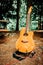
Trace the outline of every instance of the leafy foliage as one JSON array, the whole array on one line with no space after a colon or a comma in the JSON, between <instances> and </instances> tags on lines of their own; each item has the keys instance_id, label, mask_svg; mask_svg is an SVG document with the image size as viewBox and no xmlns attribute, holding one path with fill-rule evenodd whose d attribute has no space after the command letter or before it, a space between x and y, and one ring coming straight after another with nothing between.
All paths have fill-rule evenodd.
<instances>
[{"instance_id":1,"label":"leafy foliage","mask_svg":"<svg viewBox=\"0 0 43 65\"><path fill-rule=\"evenodd\" d=\"M17 18L16 14L17 16L17 0L0 0L0 19L8 20L7 29L10 30L15 30L16 28ZM43 19L43 2L41 2L42 0L41 1L37 0L31 0L31 3L33 7L31 15L31 22L30 20L31 23L30 28L31 30L35 30L38 29L38 24L40 17L40 15L42 15L42 18L40 19ZM19 30L23 27L27 26L26 25L26 17L27 13L26 15L27 9L27 0L20 0L20 5L21 3L19 14L19 18L20 16L19 21ZM3 29L3 25L0 24L0 25ZM42 6L42 10L41 10L41 6ZM41 12L41 14L39 13ZM39 7L39 8L38 9L38 7ZM42 21L43 21L43 20L42 20Z\"/></svg>"}]
</instances>

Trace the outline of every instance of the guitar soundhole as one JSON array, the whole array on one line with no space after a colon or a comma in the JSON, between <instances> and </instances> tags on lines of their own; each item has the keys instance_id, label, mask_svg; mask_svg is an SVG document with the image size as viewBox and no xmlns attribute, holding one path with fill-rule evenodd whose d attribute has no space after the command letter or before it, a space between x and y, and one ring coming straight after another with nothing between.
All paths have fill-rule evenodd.
<instances>
[{"instance_id":1,"label":"guitar soundhole","mask_svg":"<svg viewBox=\"0 0 43 65\"><path fill-rule=\"evenodd\" d=\"M24 36L28 36L28 33L24 33Z\"/></svg>"}]
</instances>

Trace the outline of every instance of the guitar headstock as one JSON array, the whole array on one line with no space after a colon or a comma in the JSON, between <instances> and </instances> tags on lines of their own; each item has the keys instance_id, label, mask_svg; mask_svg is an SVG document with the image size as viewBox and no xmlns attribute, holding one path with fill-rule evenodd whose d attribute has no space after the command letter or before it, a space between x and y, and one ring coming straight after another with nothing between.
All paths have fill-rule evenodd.
<instances>
[{"instance_id":1,"label":"guitar headstock","mask_svg":"<svg viewBox=\"0 0 43 65\"><path fill-rule=\"evenodd\" d=\"M32 6L30 6L30 8L28 10L28 14L31 14L32 10Z\"/></svg>"}]
</instances>

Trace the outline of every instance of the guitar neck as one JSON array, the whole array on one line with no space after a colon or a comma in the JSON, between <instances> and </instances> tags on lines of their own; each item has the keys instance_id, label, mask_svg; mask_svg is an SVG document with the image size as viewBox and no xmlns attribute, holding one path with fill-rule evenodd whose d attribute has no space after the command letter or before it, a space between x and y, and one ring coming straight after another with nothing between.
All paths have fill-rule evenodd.
<instances>
[{"instance_id":1,"label":"guitar neck","mask_svg":"<svg viewBox=\"0 0 43 65\"><path fill-rule=\"evenodd\" d=\"M26 22L26 26L25 33L27 33L30 28L30 14L28 12Z\"/></svg>"},{"instance_id":2,"label":"guitar neck","mask_svg":"<svg viewBox=\"0 0 43 65\"><path fill-rule=\"evenodd\" d=\"M32 6L29 7L31 8L29 8L26 20L26 28L25 33L27 33L27 32L30 28L30 17L32 9Z\"/></svg>"}]
</instances>

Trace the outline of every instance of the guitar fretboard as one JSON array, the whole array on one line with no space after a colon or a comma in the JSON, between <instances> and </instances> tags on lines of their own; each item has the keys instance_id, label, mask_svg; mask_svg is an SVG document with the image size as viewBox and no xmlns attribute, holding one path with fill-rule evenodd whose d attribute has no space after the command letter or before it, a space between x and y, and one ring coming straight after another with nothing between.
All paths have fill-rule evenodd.
<instances>
[{"instance_id":1,"label":"guitar fretboard","mask_svg":"<svg viewBox=\"0 0 43 65\"><path fill-rule=\"evenodd\" d=\"M26 22L26 28L25 33L27 33L27 32L30 28L30 17L32 9L32 7L31 5L28 11Z\"/></svg>"}]
</instances>

